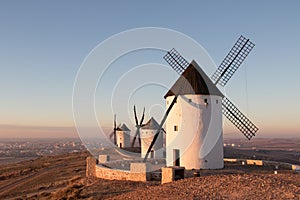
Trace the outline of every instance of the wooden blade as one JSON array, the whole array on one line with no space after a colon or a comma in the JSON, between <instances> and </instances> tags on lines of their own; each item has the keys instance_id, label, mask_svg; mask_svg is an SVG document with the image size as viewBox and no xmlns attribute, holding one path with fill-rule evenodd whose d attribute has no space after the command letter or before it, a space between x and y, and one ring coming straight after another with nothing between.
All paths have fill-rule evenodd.
<instances>
[{"instance_id":1,"label":"wooden blade","mask_svg":"<svg viewBox=\"0 0 300 200\"><path fill-rule=\"evenodd\" d=\"M139 130L138 134L137 138L138 136L139 147L141 147L141 139L140 132Z\"/></svg>"},{"instance_id":2,"label":"wooden blade","mask_svg":"<svg viewBox=\"0 0 300 200\"><path fill-rule=\"evenodd\" d=\"M240 37L220 65L214 74L213 75L211 79L215 81L215 85L219 83L220 85L225 86L228 81L236 71L242 63L253 48L255 45L248 39L242 36L240 36Z\"/></svg>"},{"instance_id":3,"label":"wooden blade","mask_svg":"<svg viewBox=\"0 0 300 200\"><path fill-rule=\"evenodd\" d=\"M116 114L114 114L114 129L116 129Z\"/></svg>"},{"instance_id":4,"label":"wooden blade","mask_svg":"<svg viewBox=\"0 0 300 200\"><path fill-rule=\"evenodd\" d=\"M139 129L138 126L134 137L132 142L131 147L134 147L136 139L136 136L137 138L139 131Z\"/></svg>"},{"instance_id":5,"label":"wooden blade","mask_svg":"<svg viewBox=\"0 0 300 200\"><path fill-rule=\"evenodd\" d=\"M140 125L141 127L144 119L145 110L145 107L144 106L143 113L142 118L141 118L139 126Z\"/></svg>"},{"instance_id":6,"label":"wooden blade","mask_svg":"<svg viewBox=\"0 0 300 200\"><path fill-rule=\"evenodd\" d=\"M114 131L112 131L109 136L111 140L112 136L113 138L114 132Z\"/></svg>"},{"instance_id":7,"label":"wooden blade","mask_svg":"<svg viewBox=\"0 0 300 200\"><path fill-rule=\"evenodd\" d=\"M114 133L114 144L117 145L116 130L115 128Z\"/></svg>"},{"instance_id":8,"label":"wooden blade","mask_svg":"<svg viewBox=\"0 0 300 200\"><path fill-rule=\"evenodd\" d=\"M238 108L231 102L225 96L222 101L223 110L223 114L242 132L249 141L255 134L258 130L258 129L242 112L238 110Z\"/></svg>"},{"instance_id":9,"label":"wooden blade","mask_svg":"<svg viewBox=\"0 0 300 200\"><path fill-rule=\"evenodd\" d=\"M134 104L134 114L136 125L138 125L138 117L137 119L136 108Z\"/></svg>"},{"instance_id":10,"label":"wooden blade","mask_svg":"<svg viewBox=\"0 0 300 200\"><path fill-rule=\"evenodd\" d=\"M166 120L168 115L170 112L172 108L176 102L178 97L178 95L175 95L174 99L173 100L167 110L163 118L155 135L148 149L144 159L143 162L146 162L150 152L151 152L151 150L157 139L161 131L162 127Z\"/></svg>"}]
</instances>

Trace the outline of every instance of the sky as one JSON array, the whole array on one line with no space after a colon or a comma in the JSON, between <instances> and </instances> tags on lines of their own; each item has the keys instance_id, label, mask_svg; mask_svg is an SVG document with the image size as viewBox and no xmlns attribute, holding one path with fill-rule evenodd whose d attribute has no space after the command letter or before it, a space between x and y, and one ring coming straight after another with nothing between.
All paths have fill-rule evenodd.
<instances>
[{"instance_id":1,"label":"sky","mask_svg":"<svg viewBox=\"0 0 300 200\"><path fill-rule=\"evenodd\" d=\"M160 27L176 30L189 36L203 46L217 66L224 58L237 39L241 34L252 40L256 45L238 71L225 87L226 94L259 128L258 137L299 137L300 111L300 81L299 77L300 71L300 24L299 1L144 1L33 1L1 0L0 5L0 89L1 93L0 104L0 137L66 137L76 136L75 127L72 110L72 92L77 73L84 60L97 45L113 35L130 29L146 27ZM121 111L118 110L118 100L114 99L112 105L101 102L102 96L101 87L113 85L117 88L110 75L115 75L117 79L122 76L117 67L125 63L127 71L144 62L158 62L164 52L150 51L151 59L147 60L147 50L118 60L107 74L107 82L100 82L95 95L95 106L97 115L107 131L112 125L113 113L119 111L118 123L125 122L133 130L132 105L137 103L137 110L140 116L144 105L146 105L146 119L155 114L159 120L164 110L163 94L168 90L163 87L150 86L137 91L129 101L128 106ZM237 129L224 119L224 137L237 135L242 138ZM171 86L177 77L172 73L166 84ZM139 80L143 80L144 72L135 71ZM155 96L150 98L143 96L144 89Z\"/></svg>"}]
</instances>

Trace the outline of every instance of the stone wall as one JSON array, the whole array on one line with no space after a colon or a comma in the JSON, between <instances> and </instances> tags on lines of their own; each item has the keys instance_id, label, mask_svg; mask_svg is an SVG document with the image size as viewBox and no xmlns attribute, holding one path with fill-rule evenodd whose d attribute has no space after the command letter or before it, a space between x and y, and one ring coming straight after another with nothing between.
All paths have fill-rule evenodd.
<instances>
[{"instance_id":1,"label":"stone wall","mask_svg":"<svg viewBox=\"0 0 300 200\"><path fill-rule=\"evenodd\" d=\"M98 178L100 178L112 180L130 180L131 176L130 175L130 171L122 170L112 169L104 167L100 165L96 165L95 168L95 176Z\"/></svg>"},{"instance_id":2,"label":"stone wall","mask_svg":"<svg viewBox=\"0 0 300 200\"><path fill-rule=\"evenodd\" d=\"M110 161L110 156L108 155L99 155L98 158L98 162L101 163L106 163Z\"/></svg>"},{"instance_id":3,"label":"stone wall","mask_svg":"<svg viewBox=\"0 0 300 200\"><path fill-rule=\"evenodd\" d=\"M130 163L130 161L126 161L124 165L130 165L129 169L126 170L122 169L109 168L110 166L106 167L102 165L98 164L96 158L92 157L88 157L86 160L86 177L96 177L105 179L116 180L146 181L150 180L155 177L153 177L152 170L158 167L162 167L158 163L150 164L152 163ZM287 163L283 163L270 161L255 160L237 159L224 159L225 162L244 162L250 165L260 165L276 166L280 169L291 169L296 171L300 170L300 165L292 165ZM162 183L170 182L176 180L176 176L175 172L177 168L182 170L181 167L163 167L162 170L162 174L157 174L156 177L162 176ZM114 166L114 165L118 166L120 161L114 162L107 162L111 165Z\"/></svg>"},{"instance_id":4,"label":"stone wall","mask_svg":"<svg viewBox=\"0 0 300 200\"><path fill-rule=\"evenodd\" d=\"M89 177L94 177L112 180L121 180L142 181L147 181L151 180L151 164L149 163L131 163L130 166L130 170L125 170L113 168L106 167L100 164L97 164L97 160L93 157L88 157L86 160L86 176Z\"/></svg>"},{"instance_id":5,"label":"stone wall","mask_svg":"<svg viewBox=\"0 0 300 200\"><path fill-rule=\"evenodd\" d=\"M288 163L278 162L274 161L260 160L242 159L232 159L224 158L224 162L243 162L248 165L266 166L273 166L278 168L279 169L285 169L289 170L300 171L300 167L299 165L295 165Z\"/></svg>"},{"instance_id":6,"label":"stone wall","mask_svg":"<svg viewBox=\"0 0 300 200\"><path fill-rule=\"evenodd\" d=\"M237 162L237 159L228 158L224 158L224 162Z\"/></svg>"},{"instance_id":7,"label":"stone wall","mask_svg":"<svg viewBox=\"0 0 300 200\"><path fill-rule=\"evenodd\" d=\"M300 171L300 165L292 165L292 170L296 171Z\"/></svg>"},{"instance_id":8,"label":"stone wall","mask_svg":"<svg viewBox=\"0 0 300 200\"><path fill-rule=\"evenodd\" d=\"M162 184L171 182L177 180L182 179L184 178L184 174L185 168L183 167L175 166L172 166L168 167L163 167L162 170L162 175L161 182Z\"/></svg>"},{"instance_id":9,"label":"stone wall","mask_svg":"<svg viewBox=\"0 0 300 200\"><path fill-rule=\"evenodd\" d=\"M131 163L130 170L131 175L130 179L136 181L146 181L151 180L151 164L149 163Z\"/></svg>"},{"instance_id":10,"label":"stone wall","mask_svg":"<svg viewBox=\"0 0 300 200\"><path fill-rule=\"evenodd\" d=\"M86 160L86 177L95 177L96 175L96 166L97 162L96 158L95 158L91 156L92 157L87 157Z\"/></svg>"},{"instance_id":11,"label":"stone wall","mask_svg":"<svg viewBox=\"0 0 300 200\"><path fill-rule=\"evenodd\" d=\"M262 166L263 165L263 161L261 160L246 160L246 163L249 165L253 165Z\"/></svg>"}]
</instances>

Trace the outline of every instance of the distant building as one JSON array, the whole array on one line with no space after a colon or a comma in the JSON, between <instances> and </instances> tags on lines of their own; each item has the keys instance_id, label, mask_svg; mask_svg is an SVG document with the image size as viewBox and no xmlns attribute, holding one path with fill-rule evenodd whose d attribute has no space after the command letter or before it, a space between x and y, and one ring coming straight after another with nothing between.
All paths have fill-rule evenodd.
<instances>
[{"instance_id":1,"label":"distant building","mask_svg":"<svg viewBox=\"0 0 300 200\"><path fill-rule=\"evenodd\" d=\"M148 122L141 127L141 157L144 158L151 143L156 133L159 128L159 125L156 120L152 117ZM156 141L153 146L149 155L150 158L163 158L163 133L161 132L158 137Z\"/></svg>"},{"instance_id":2,"label":"distant building","mask_svg":"<svg viewBox=\"0 0 300 200\"><path fill-rule=\"evenodd\" d=\"M123 126L118 127L116 131L116 136L117 146L120 148L130 147L130 129L124 124L121 125Z\"/></svg>"}]
</instances>

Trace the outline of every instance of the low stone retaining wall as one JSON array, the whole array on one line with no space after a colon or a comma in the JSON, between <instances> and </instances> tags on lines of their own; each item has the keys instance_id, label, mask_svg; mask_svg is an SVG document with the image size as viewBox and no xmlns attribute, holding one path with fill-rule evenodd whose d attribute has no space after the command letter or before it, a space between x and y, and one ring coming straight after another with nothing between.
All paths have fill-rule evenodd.
<instances>
[{"instance_id":1,"label":"low stone retaining wall","mask_svg":"<svg viewBox=\"0 0 300 200\"><path fill-rule=\"evenodd\" d=\"M96 165L95 168L95 177L106 179L115 180L130 180L131 176L130 175L130 171L120 170L107 168L100 165Z\"/></svg>"},{"instance_id":2,"label":"low stone retaining wall","mask_svg":"<svg viewBox=\"0 0 300 200\"><path fill-rule=\"evenodd\" d=\"M242 162L248 165L266 166L272 166L276 167L276 166L281 169L285 169L297 171L300 171L300 166L288 163L278 162L272 161L260 160L242 159L238 159L224 158L224 161L227 162L233 162L235 163L239 162L243 163Z\"/></svg>"},{"instance_id":3,"label":"low stone retaining wall","mask_svg":"<svg viewBox=\"0 0 300 200\"><path fill-rule=\"evenodd\" d=\"M263 166L263 161L261 160L246 160L246 164L248 165L252 165Z\"/></svg>"},{"instance_id":4,"label":"low stone retaining wall","mask_svg":"<svg viewBox=\"0 0 300 200\"><path fill-rule=\"evenodd\" d=\"M86 160L86 176L91 178L91 176L105 179L116 180L146 181L153 179L158 179L162 178L164 180L161 182L169 182L177 178L174 170L178 168L174 167L163 167L163 161L151 161L154 163L147 163L127 161L117 161L101 163L98 163L97 159L93 157L88 157ZM229 162L240 163L246 165L269 166L274 166L277 170L277 168L282 169L287 169L291 170L300 171L300 165L293 165L288 163L284 163L271 161L258 160L236 159L231 159L225 158L224 161ZM151 172L158 168L162 168L162 172ZM125 169L117 169L113 167L122 166L123 163Z\"/></svg>"},{"instance_id":5,"label":"low stone retaining wall","mask_svg":"<svg viewBox=\"0 0 300 200\"><path fill-rule=\"evenodd\" d=\"M121 180L142 181L147 181L151 180L151 164L149 163L131 163L130 166L130 170L125 170L106 167L104 165L98 164L97 165L97 160L93 157L88 157L86 160L87 165L86 170L86 176L88 177L93 176L99 178L107 179L112 180Z\"/></svg>"}]
</instances>

